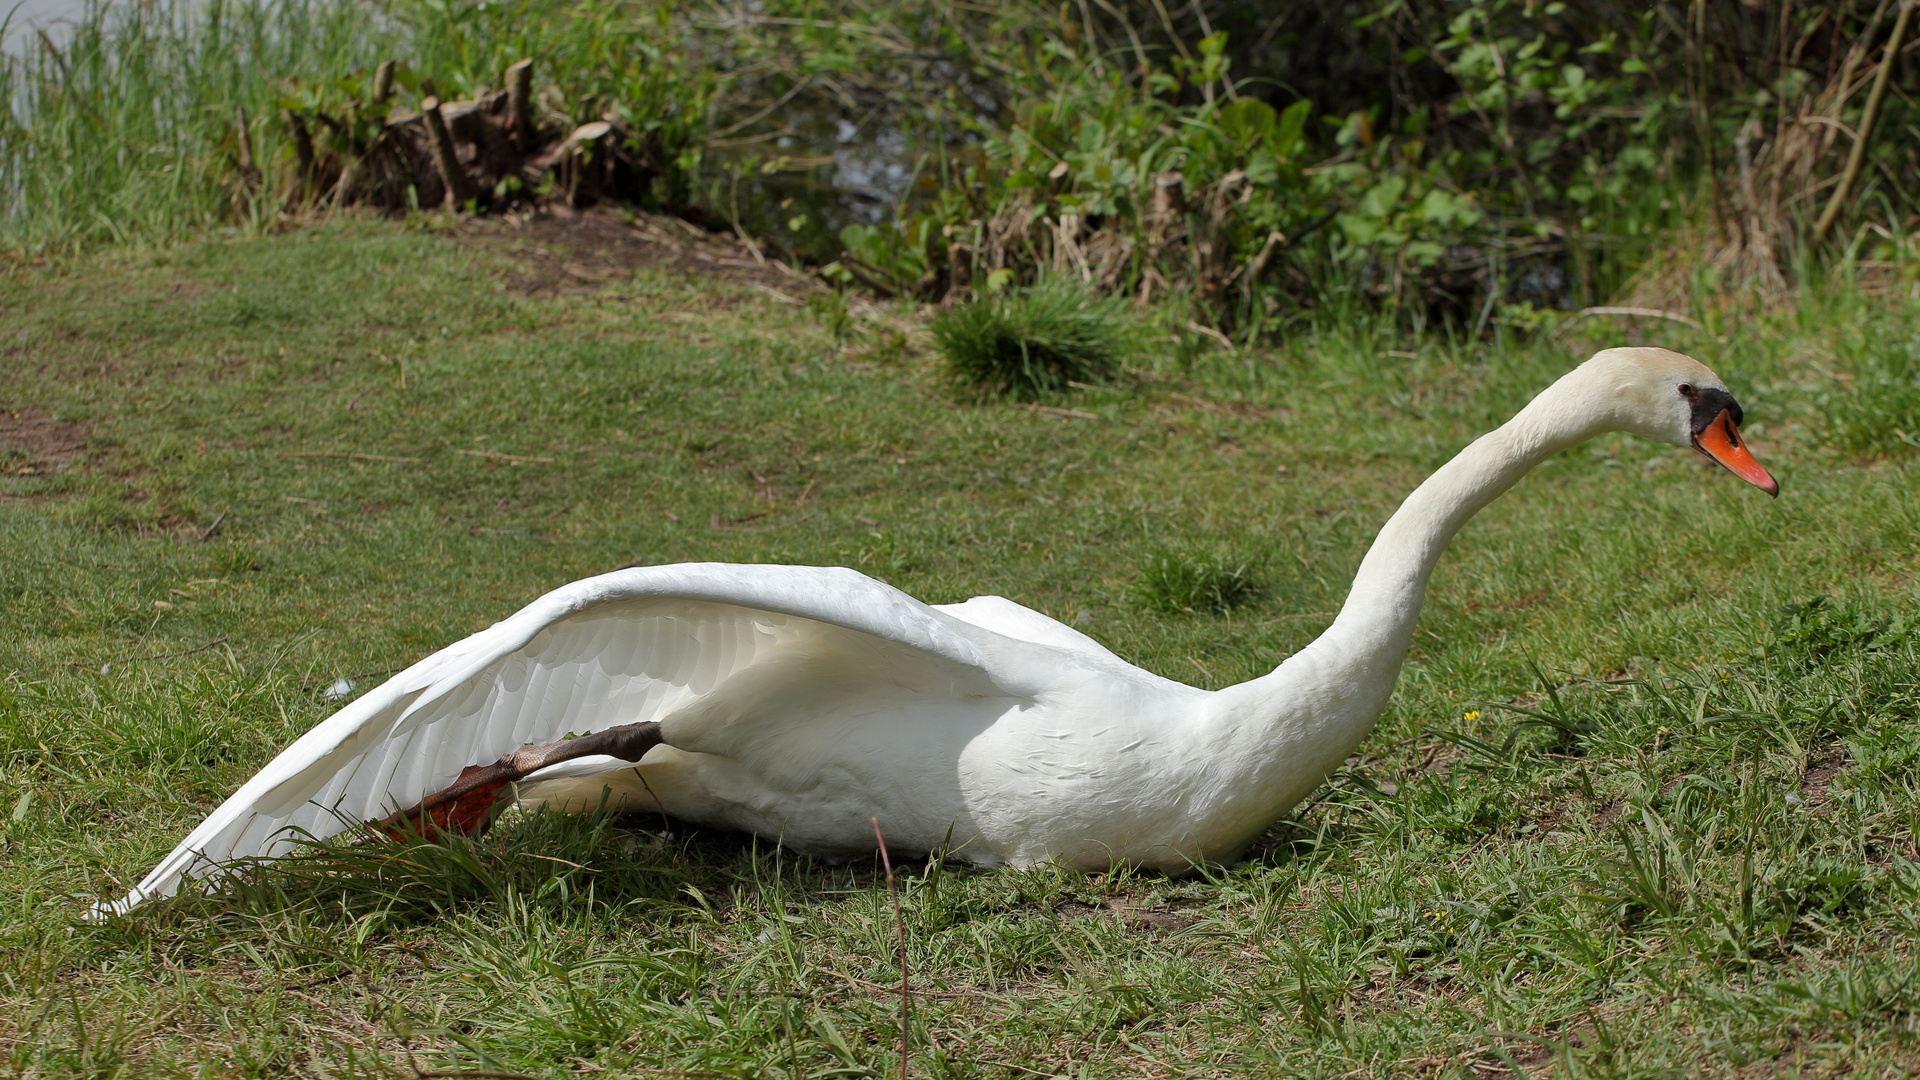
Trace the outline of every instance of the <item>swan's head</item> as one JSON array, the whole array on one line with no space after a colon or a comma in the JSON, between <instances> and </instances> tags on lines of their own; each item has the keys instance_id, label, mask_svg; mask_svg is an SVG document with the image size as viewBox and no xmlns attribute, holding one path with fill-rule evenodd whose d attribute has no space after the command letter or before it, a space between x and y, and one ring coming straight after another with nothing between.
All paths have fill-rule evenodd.
<instances>
[{"instance_id":1,"label":"swan's head","mask_svg":"<svg viewBox=\"0 0 1920 1080\"><path fill-rule=\"evenodd\" d=\"M1649 439L1693 448L1715 460L1737 476L1777 498L1778 484L1751 454L1737 429L1743 418L1742 409L1716 374L1690 357L1660 348L1616 348L1600 351L1564 380L1583 406L1603 413L1602 428L1628 431Z\"/></svg>"}]
</instances>

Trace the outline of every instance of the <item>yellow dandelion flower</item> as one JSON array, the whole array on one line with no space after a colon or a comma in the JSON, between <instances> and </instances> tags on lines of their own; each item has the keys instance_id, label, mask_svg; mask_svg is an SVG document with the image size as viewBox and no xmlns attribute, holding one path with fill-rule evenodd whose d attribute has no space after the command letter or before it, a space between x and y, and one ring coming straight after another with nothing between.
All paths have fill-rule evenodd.
<instances>
[{"instance_id":1,"label":"yellow dandelion flower","mask_svg":"<svg viewBox=\"0 0 1920 1080\"><path fill-rule=\"evenodd\" d=\"M1464 713L1463 719L1468 722L1477 721L1481 715L1478 710L1469 710Z\"/></svg>"}]
</instances>

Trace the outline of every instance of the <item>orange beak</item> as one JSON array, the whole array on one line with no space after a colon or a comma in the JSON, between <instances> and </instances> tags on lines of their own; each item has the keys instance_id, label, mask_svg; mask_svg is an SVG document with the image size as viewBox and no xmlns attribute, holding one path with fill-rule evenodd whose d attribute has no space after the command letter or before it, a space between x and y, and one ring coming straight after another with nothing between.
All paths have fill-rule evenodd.
<instances>
[{"instance_id":1,"label":"orange beak","mask_svg":"<svg viewBox=\"0 0 1920 1080\"><path fill-rule=\"evenodd\" d=\"M1737 476L1774 497L1778 495L1779 485L1751 454L1742 441L1727 409L1722 411L1694 440L1696 447L1711 457Z\"/></svg>"}]
</instances>

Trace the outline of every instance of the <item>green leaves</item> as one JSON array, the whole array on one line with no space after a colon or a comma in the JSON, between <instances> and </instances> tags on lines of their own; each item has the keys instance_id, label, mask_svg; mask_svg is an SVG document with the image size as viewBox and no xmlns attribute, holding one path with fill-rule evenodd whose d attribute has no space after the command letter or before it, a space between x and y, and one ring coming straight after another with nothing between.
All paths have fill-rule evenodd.
<instances>
[{"instance_id":1,"label":"green leaves","mask_svg":"<svg viewBox=\"0 0 1920 1080\"><path fill-rule=\"evenodd\" d=\"M1221 106L1215 114L1219 130L1233 146L1242 153L1264 153L1274 161L1283 161L1293 156L1299 149L1306 120L1311 110L1311 103L1303 100L1296 102L1277 115L1271 106L1255 98L1241 98Z\"/></svg>"}]
</instances>

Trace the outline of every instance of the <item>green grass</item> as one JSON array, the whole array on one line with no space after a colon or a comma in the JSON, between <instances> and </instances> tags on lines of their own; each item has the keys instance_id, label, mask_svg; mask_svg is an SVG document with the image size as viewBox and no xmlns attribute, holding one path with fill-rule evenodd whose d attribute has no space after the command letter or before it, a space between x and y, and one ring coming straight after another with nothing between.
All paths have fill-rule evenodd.
<instances>
[{"instance_id":1,"label":"green grass","mask_svg":"<svg viewBox=\"0 0 1920 1080\"><path fill-rule=\"evenodd\" d=\"M1880 448L1920 445L1920 336L1891 334L1864 345L1846 366L1853 377L1850 385L1831 391L1826 400L1829 440L1836 448L1853 453L1868 453Z\"/></svg>"},{"instance_id":2,"label":"green grass","mask_svg":"<svg viewBox=\"0 0 1920 1080\"><path fill-rule=\"evenodd\" d=\"M1096 297L1065 278L1053 277L1032 288L1015 290L938 311L931 324L931 340L946 362L949 373L959 382L989 396L1005 396L1026 401L1112 378L1126 358L1136 331L1124 300Z\"/></svg>"},{"instance_id":3,"label":"green grass","mask_svg":"<svg viewBox=\"0 0 1920 1080\"><path fill-rule=\"evenodd\" d=\"M1182 551L1157 552L1147 558L1131 588L1132 598L1141 606L1160 613L1208 613L1224 615L1258 601L1264 590L1258 577L1245 562L1238 562L1211 554Z\"/></svg>"},{"instance_id":4,"label":"green grass","mask_svg":"<svg viewBox=\"0 0 1920 1080\"><path fill-rule=\"evenodd\" d=\"M406 665L562 582L627 564L703 558L852 564L934 602L997 592L1065 619L1152 670L1209 687L1260 674L1327 624L1371 535L1412 484L1573 362L1564 346L1450 347L1342 322L1269 353L1211 354L1074 398L1070 412L948 402L914 319L894 309L854 319L840 341L810 309L725 285L640 273L573 299L519 294L509 244L346 222L308 232L64 261L0 281L0 402L88 426L88 448L67 470L0 478L0 1061L24 1077L491 1074L803 1076L891 1074L897 1033L893 915L872 866L827 867L730 834L657 834L658 820L513 816L479 845L325 852L105 927L76 921L89 902L118 894L275 750L333 709L329 685ZM1612 436L1554 459L1466 527L1439 568L1399 694L1361 754L1241 863L1193 878L934 869L902 883L914 994L915 1076L1372 1075L1894 1075L1916 1065L1920 662L1913 639L1917 475L1904 442L1835 451L1825 401L1858 355L1911 334L1915 311L1840 293L1708 339L1673 338L1728 378L1784 494L1771 502L1687 452ZM1163 615L1132 602L1139 567L1167 550L1256 553L1268 591L1227 615Z\"/></svg>"}]
</instances>

